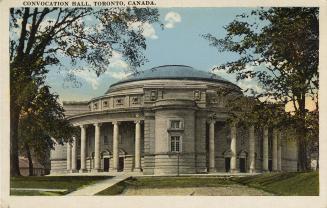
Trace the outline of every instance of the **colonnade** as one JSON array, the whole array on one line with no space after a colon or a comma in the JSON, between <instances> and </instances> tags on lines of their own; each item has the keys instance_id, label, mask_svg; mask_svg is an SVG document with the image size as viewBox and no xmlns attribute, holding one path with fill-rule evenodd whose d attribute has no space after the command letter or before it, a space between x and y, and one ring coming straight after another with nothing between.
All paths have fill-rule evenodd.
<instances>
[{"instance_id":1,"label":"colonnade","mask_svg":"<svg viewBox=\"0 0 327 208\"><path fill-rule=\"evenodd\" d=\"M273 130L272 145L272 171L281 171L281 139L282 135L281 131L275 129ZM216 155L215 148L219 144L215 144L215 127L216 121L213 119L209 121L209 150L208 154L209 158L209 166L208 168L209 172L216 172ZM238 141L237 130L237 125L234 123L230 125L230 136L231 140L230 145L230 150L231 154L230 159L230 169L231 173L237 173L239 170L237 166L237 145ZM100 155L101 147L101 129L102 123L94 123L95 130L94 147L94 168L90 171L95 172L100 172L101 171L101 153ZM249 141L248 167L247 172L254 173L256 172L256 142L254 125L248 128L249 133L248 143ZM112 151L113 155L113 163L109 170L114 172L118 171L119 165L119 129L121 122L117 121L112 122L113 128L113 146ZM135 120L135 138L134 167L133 171L140 172L141 168L141 120ZM73 141L67 144L67 172L78 172L77 167L77 141L76 137L73 137ZM269 134L267 126L263 129L262 156L262 172L269 172L269 147L268 136ZM81 131L80 158L81 163L79 172L87 172L86 165L86 125L81 125L80 127Z\"/></svg>"},{"instance_id":2,"label":"colonnade","mask_svg":"<svg viewBox=\"0 0 327 208\"><path fill-rule=\"evenodd\" d=\"M276 129L273 130L272 151L272 171L281 171L281 141L282 133ZM235 123L230 124L230 135L231 139L230 146L231 155L230 160L230 173L236 173L239 171L237 165L237 128ZM209 123L209 172L216 172L216 168L215 161L216 157L215 152L216 143L215 145L215 120L210 120ZM256 151L255 139L256 141L255 135L254 126L250 126L248 129L249 133L249 151L248 158L249 168L247 171L251 173L256 173ZM269 146L268 138L269 134L267 126L263 130L263 143L262 172L269 172Z\"/></svg>"},{"instance_id":3,"label":"colonnade","mask_svg":"<svg viewBox=\"0 0 327 208\"><path fill-rule=\"evenodd\" d=\"M90 171L94 172L98 172L102 171L101 166L101 155L100 153L101 149L100 144L101 146L101 129L102 123L94 123L95 131L95 136L94 141L95 139L94 152L94 168ZM138 172L141 171L141 120L137 120L133 123L135 123L135 148L134 167L134 171ZM119 140L118 142L119 134L119 127L122 122L116 121L112 121L113 129L113 150L112 148L113 156L113 164L110 168L111 171L118 171L119 161ZM67 143L67 172L78 172L77 167L77 155L76 151L77 145L76 137L73 137L72 143ZM81 163L79 172L87 172L86 165L86 125L80 125L81 131L80 139L81 137L80 154L80 159Z\"/></svg>"}]
</instances>

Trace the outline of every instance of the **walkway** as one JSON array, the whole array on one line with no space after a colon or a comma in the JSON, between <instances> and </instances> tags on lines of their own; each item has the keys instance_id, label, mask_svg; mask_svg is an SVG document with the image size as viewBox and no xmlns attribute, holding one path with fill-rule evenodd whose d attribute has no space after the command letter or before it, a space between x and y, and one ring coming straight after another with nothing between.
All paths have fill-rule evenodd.
<instances>
[{"instance_id":1,"label":"walkway","mask_svg":"<svg viewBox=\"0 0 327 208\"><path fill-rule=\"evenodd\" d=\"M108 179L102 180L94 184L90 185L86 187L72 192L66 195L73 196L90 196L94 195L99 192L116 184L130 177L129 175L118 175L116 176Z\"/></svg>"}]
</instances>

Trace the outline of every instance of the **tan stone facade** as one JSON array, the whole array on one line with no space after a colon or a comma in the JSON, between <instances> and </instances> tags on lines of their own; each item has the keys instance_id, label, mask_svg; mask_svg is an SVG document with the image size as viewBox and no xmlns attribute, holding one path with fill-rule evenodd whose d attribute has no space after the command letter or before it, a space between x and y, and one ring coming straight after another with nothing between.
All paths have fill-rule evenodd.
<instances>
[{"instance_id":1,"label":"tan stone facade","mask_svg":"<svg viewBox=\"0 0 327 208\"><path fill-rule=\"evenodd\" d=\"M209 73L197 71L190 67L182 66L164 66L153 69L140 76L135 76L112 85L104 95L87 102L64 102L64 107L67 112L66 116L73 125L81 129L81 134L74 137L72 144L58 145L51 153L51 173L78 172L100 172L104 171L113 172L121 171L130 172L142 172L147 175L154 175L187 174L217 172L242 172L297 171L297 156L296 143L285 138L283 133L275 129L266 128L262 129L241 127L237 124L230 125L225 121L228 117L225 99L216 92L222 88L241 93L239 87L218 77L210 77Z\"/></svg>"}]
</instances>

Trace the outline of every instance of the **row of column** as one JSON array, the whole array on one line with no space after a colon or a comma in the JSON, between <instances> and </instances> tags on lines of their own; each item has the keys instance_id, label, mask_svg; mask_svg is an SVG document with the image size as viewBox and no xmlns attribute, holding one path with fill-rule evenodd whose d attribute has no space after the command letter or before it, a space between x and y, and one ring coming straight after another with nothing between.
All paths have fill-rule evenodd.
<instances>
[{"instance_id":1,"label":"row of column","mask_svg":"<svg viewBox=\"0 0 327 208\"><path fill-rule=\"evenodd\" d=\"M138 172L141 171L141 120L137 120L135 123L135 154L134 161L135 159L134 167L134 171ZM101 123L96 123L92 125L96 126L95 127L95 138L94 153L95 151L94 160L94 168L92 171L98 172L101 171L101 157L100 152L101 148L100 135L100 131ZM116 122L112 122L113 126L113 166L109 168L113 171L117 171L119 163L119 140L118 142L119 134L119 128L120 122L114 121ZM76 144L77 144L76 137L73 137L73 142L67 144L67 171L72 172L77 172L77 168L76 163L77 163ZM81 147L80 155L81 163L80 172L87 172L86 165L86 128L85 124L80 126L81 130L81 143L80 147Z\"/></svg>"},{"instance_id":2,"label":"row of column","mask_svg":"<svg viewBox=\"0 0 327 208\"><path fill-rule=\"evenodd\" d=\"M281 132L275 129L273 131L272 156L272 171L281 171ZM230 171L233 173L238 172L237 163L237 128L235 123L232 123L230 129L231 142L230 145L231 154L230 167ZM212 119L209 123L209 172L216 172L215 161L215 125L216 121ZM248 155L249 162L249 173L256 173L256 162L255 151L256 153L254 126L249 126L249 157ZM268 128L264 128L263 143L263 149L262 172L268 172L269 170L268 166L269 162L268 141Z\"/></svg>"}]
</instances>

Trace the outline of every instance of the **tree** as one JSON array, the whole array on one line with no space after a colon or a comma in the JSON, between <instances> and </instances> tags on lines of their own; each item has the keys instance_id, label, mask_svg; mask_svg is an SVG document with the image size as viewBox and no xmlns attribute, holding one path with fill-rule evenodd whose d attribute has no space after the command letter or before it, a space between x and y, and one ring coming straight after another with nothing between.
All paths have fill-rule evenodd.
<instances>
[{"instance_id":1,"label":"tree","mask_svg":"<svg viewBox=\"0 0 327 208\"><path fill-rule=\"evenodd\" d=\"M42 162L44 166L44 161L48 156L49 150L53 148L54 142L52 137L61 139L59 141L70 141L70 138L76 133L75 129L64 117L64 110L58 101L58 95L51 94L48 86L43 84L41 87L35 87L35 91L29 93L35 93L34 100L31 101L28 106L24 106L21 113L18 128L19 148L20 146L21 151L25 153L29 161L29 175L33 175L33 163L32 154L34 154L34 158Z\"/></svg>"},{"instance_id":2,"label":"tree","mask_svg":"<svg viewBox=\"0 0 327 208\"><path fill-rule=\"evenodd\" d=\"M318 101L319 77L318 69L319 57L319 12L318 8L306 8L295 7L291 8L263 8L251 11L251 14L242 14L237 16L237 18L226 26L227 35L220 39L210 34L203 35L209 41L211 46L216 47L221 52L227 51L239 54L239 59L220 65L217 69L224 70L228 73L235 73L237 81L250 78L257 81L263 87L263 92L256 92L252 90L253 95L265 103L269 102L286 104L291 102L293 106L293 119L296 123L298 138L298 157L301 170L308 170L307 157L307 128L306 119L307 111L305 100L310 97Z\"/></svg>"},{"instance_id":3,"label":"tree","mask_svg":"<svg viewBox=\"0 0 327 208\"><path fill-rule=\"evenodd\" d=\"M132 70L135 70L146 61L142 51L146 48L145 39L142 34L142 24L147 23L153 23L158 21L158 12L156 9L144 8L115 8L103 9L81 8L10 8L10 55L10 172L11 176L19 175L18 150L18 130L20 118L22 111L37 95L37 93L28 93L41 83L48 73L50 66L58 66L59 70L69 62L70 69L83 70L93 70L98 76L107 70L110 63L110 59L115 51L121 53L130 66ZM134 23L139 23L137 29L131 26ZM92 19L87 23L86 18ZM72 73L69 77L73 80Z\"/></svg>"}]
</instances>

